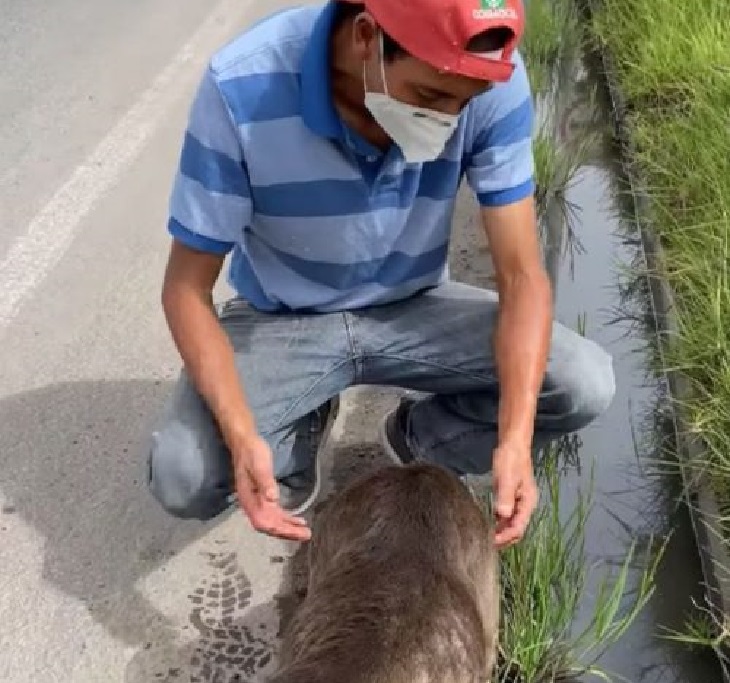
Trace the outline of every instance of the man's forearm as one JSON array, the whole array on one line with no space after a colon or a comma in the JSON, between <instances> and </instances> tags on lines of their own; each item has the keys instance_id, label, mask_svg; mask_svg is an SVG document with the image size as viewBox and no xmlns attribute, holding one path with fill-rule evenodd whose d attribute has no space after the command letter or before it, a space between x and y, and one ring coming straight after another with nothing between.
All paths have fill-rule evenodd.
<instances>
[{"instance_id":1,"label":"man's forearm","mask_svg":"<svg viewBox=\"0 0 730 683\"><path fill-rule=\"evenodd\" d=\"M211 301L201 294L184 287L169 289L164 296L163 305L169 328L190 378L209 407L218 423L225 441L231 447L240 440L255 434L255 424L236 370L233 347L218 320Z\"/></svg>"},{"instance_id":2,"label":"man's forearm","mask_svg":"<svg viewBox=\"0 0 730 683\"><path fill-rule=\"evenodd\" d=\"M550 281L543 270L513 276L500 284L500 310L494 342L498 377L500 384L500 402L498 420L499 443L509 441L531 446L537 402L545 372L550 343L552 324L552 297Z\"/></svg>"}]
</instances>

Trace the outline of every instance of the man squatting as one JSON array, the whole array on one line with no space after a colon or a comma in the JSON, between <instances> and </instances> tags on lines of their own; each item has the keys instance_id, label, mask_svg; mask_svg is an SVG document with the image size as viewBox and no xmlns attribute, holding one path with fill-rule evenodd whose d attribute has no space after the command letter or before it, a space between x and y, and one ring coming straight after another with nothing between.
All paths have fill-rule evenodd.
<instances>
[{"instance_id":1,"label":"man squatting","mask_svg":"<svg viewBox=\"0 0 730 683\"><path fill-rule=\"evenodd\" d=\"M420 460L440 463L459 475L492 472L497 544L502 548L521 539L539 497L533 473L533 452L552 440L586 426L609 407L615 388L611 358L601 347L553 320L551 287L542 260L534 201L532 94L517 46L525 28L522 0L363 0L332 0L319 5L287 9L258 23L217 52L211 59L192 104L170 202L169 231L173 239L161 294L166 319L184 367L150 446L150 489L167 511L182 518L211 519L237 501L256 530L285 539L307 540L311 533L301 515L319 491L318 453L336 412L338 395L352 385L373 384L415 390L383 422L382 441L397 462ZM496 275L496 293L452 281L446 268L456 191L464 174L477 199ZM229 282L237 295L216 309L211 293L230 252Z\"/></svg>"}]
</instances>

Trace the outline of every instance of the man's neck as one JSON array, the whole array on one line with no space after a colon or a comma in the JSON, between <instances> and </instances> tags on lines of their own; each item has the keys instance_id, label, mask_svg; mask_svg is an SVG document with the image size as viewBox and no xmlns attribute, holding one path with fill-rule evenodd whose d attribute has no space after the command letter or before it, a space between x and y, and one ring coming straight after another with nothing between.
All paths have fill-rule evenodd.
<instances>
[{"instance_id":1,"label":"man's neck","mask_svg":"<svg viewBox=\"0 0 730 683\"><path fill-rule=\"evenodd\" d=\"M347 22L331 36L330 49L330 71L333 103L341 119L351 128L369 142L383 151L387 150L392 143L390 139L374 119L364 103L363 63L352 57L351 52L348 48L351 25Z\"/></svg>"}]
</instances>

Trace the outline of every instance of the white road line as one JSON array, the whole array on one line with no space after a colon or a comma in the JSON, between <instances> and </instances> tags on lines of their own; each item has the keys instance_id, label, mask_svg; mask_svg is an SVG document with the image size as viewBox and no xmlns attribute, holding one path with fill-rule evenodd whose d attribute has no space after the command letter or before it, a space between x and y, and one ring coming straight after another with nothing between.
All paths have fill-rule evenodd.
<instances>
[{"instance_id":1,"label":"white road line","mask_svg":"<svg viewBox=\"0 0 730 683\"><path fill-rule=\"evenodd\" d=\"M252 5L252 0L222 0L195 33L129 110L28 225L26 232L15 240L5 258L0 263L0 330L6 327L17 314L22 302L41 282L69 248L82 221L96 203L113 185L140 152L175 100L173 92L187 82L180 74L185 68L198 75L194 68L197 62L202 67L219 38Z\"/></svg>"}]
</instances>

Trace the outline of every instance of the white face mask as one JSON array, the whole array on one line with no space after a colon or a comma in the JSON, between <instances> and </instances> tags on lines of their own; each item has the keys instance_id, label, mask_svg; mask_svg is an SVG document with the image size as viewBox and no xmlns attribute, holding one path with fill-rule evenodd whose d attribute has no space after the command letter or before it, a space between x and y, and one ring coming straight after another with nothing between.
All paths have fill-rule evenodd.
<instances>
[{"instance_id":1,"label":"white face mask","mask_svg":"<svg viewBox=\"0 0 730 683\"><path fill-rule=\"evenodd\" d=\"M383 37L381 32L380 37L380 56L381 74L385 93L368 92L365 74L365 65L363 65L363 79L365 91L365 105L378 123L400 149L407 163L421 163L434 160L440 155L458 123L458 116L446 114L432 110L409 105L389 96L385 74L383 52Z\"/></svg>"}]
</instances>

